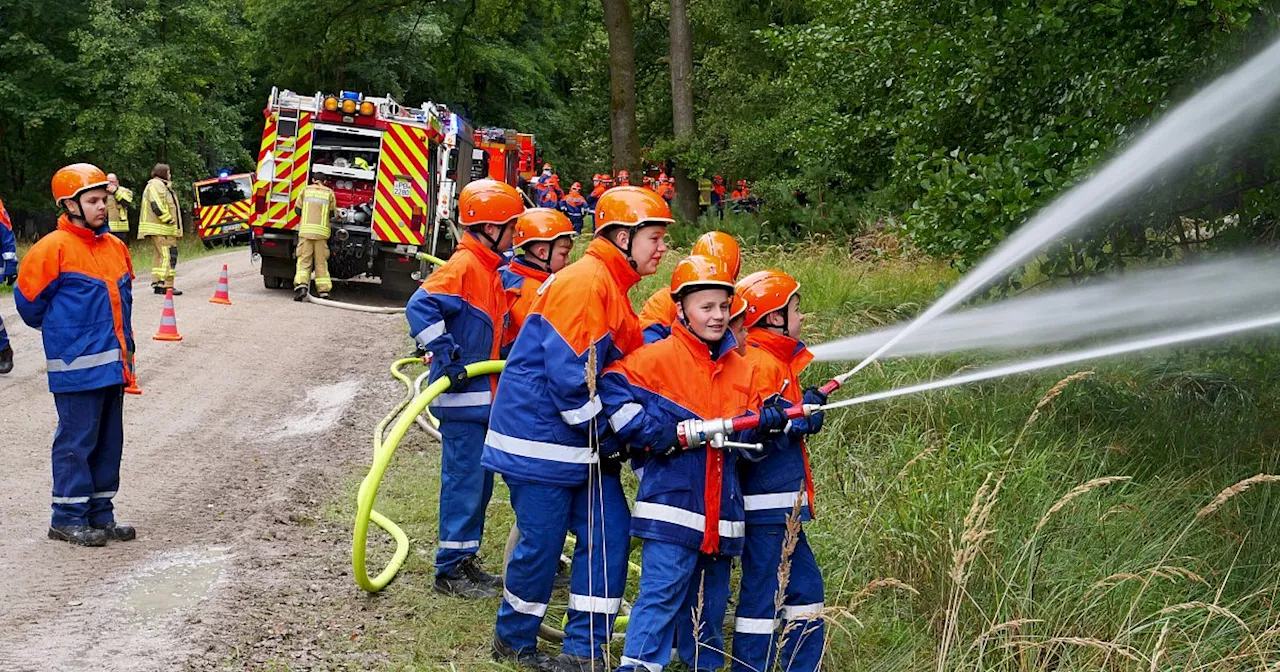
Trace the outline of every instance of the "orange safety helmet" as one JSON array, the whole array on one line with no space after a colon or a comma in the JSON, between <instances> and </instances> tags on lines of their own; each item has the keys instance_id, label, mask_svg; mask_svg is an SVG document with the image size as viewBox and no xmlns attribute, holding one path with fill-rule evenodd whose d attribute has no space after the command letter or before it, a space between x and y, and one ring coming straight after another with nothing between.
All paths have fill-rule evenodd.
<instances>
[{"instance_id":1,"label":"orange safety helmet","mask_svg":"<svg viewBox=\"0 0 1280 672\"><path fill-rule=\"evenodd\" d=\"M619 184L629 185L629 172L625 170L622 170L617 173L617 180Z\"/></svg>"},{"instance_id":2,"label":"orange safety helmet","mask_svg":"<svg viewBox=\"0 0 1280 672\"><path fill-rule=\"evenodd\" d=\"M564 236L572 237L574 233L573 225L566 215L557 210L549 208L530 208L521 213L516 221L512 247L520 248L528 244L539 242L546 242L551 243Z\"/></svg>"},{"instance_id":3,"label":"orange safety helmet","mask_svg":"<svg viewBox=\"0 0 1280 672\"><path fill-rule=\"evenodd\" d=\"M100 168L88 163L76 163L61 168L54 175L51 182L52 191L55 202L59 207L63 207L62 202L68 199L77 200L83 192L96 188L105 188L108 183L106 175Z\"/></svg>"},{"instance_id":4,"label":"orange safety helmet","mask_svg":"<svg viewBox=\"0 0 1280 672\"><path fill-rule=\"evenodd\" d=\"M721 260L713 257L700 255L692 255L681 260L673 271L670 287L671 297L677 301L686 294L703 289L716 288L725 289L730 295L734 295L733 277L725 263Z\"/></svg>"},{"instance_id":5,"label":"orange safety helmet","mask_svg":"<svg viewBox=\"0 0 1280 672\"><path fill-rule=\"evenodd\" d=\"M738 241L730 234L719 231L709 231L698 238L694 244L691 253L693 255L703 255L720 259L726 264L735 280L739 274L741 265L740 248Z\"/></svg>"},{"instance_id":6,"label":"orange safety helmet","mask_svg":"<svg viewBox=\"0 0 1280 672\"><path fill-rule=\"evenodd\" d=\"M768 314L781 310L785 310L791 298L799 292L800 285L794 278L780 270L763 270L751 274L737 283L736 290L747 302L747 314L745 326L752 327Z\"/></svg>"},{"instance_id":7,"label":"orange safety helmet","mask_svg":"<svg viewBox=\"0 0 1280 672\"><path fill-rule=\"evenodd\" d=\"M581 183L579 182L574 182L571 186L571 190L574 191L580 191L582 187Z\"/></svg>"},{"instance_id":8,"label":"orange safety helmet","mask_svg":"<svg viewBox=\"0 0 1280 672\"><path fill-rule=\"evenodd\" d=\"M602 176L602 183L609 185L614 185L614 180L612 175L606 174Z\"/></svg>"},{"instance_id":9,"label":"orange safety helmet","mask_svg":"<svg viewBox=\"0 0 1280 672\"><path fill-rule=\"evenodd\" d=\"M552 168L551 164L547 163L544 163L542 167L543 172L544 171L551 170Z\"/></svg>"},{"instance_id":10,"label":"orange safety helmet","mask_svg":"<svg viewBox=\"0 0 1280 672\"><path fill-rule=\"evenodd\" d=\"M666 181L668 178L667 173L663 172L659 174L658 179L660 181Z\"/></svg>"},{"instance_id":11,"label":"orange safety helmet","mask_svg":"<svg viewBox=\"0 0 1280 672\"><path fill-rule=\"evenodd\" d=\"M485 224L505 226L524 211L524 204L516 188L504 182L490 179L483 179L469 182L462 190L458 198L459 224L468 228Z\"/></svg>"},{"instance_id":12,"label":"orange safety helmet","mask_svg":"<svg viewBox=\"0 0 1280 672\"><path fill-rule=\"evenodd\" d=\"M747 185L747 181L744 179L740 179L737 184L737 186L742 187L748 186Z\"/></svg>"},{"instance_id":13,"label":"orange safety helmet","mask_svg":"<svg viewBox=\"0 0 1280 672\"><path fill-rule=\"evenodd\" d=\"M657 225L666 226L674 223L670 208L662 198L653 192L644 188L625 185L610 190L600 197L595 208L596 226L595 236L599 236L613 226L627 226L634 231L649 225Z\"/></svg>"},{"instance_id":14,"label":"orange safety helmet","mask_svg":"<svg viewBox=\"0 0 1280 672\"><path fill-rule=\"evenodd\" d=\"M735 292L731 298L729 321L731 322L736 319L743 316L747 312L748 305L745 299L740 295Z\"/></svg>"}]
</instances>

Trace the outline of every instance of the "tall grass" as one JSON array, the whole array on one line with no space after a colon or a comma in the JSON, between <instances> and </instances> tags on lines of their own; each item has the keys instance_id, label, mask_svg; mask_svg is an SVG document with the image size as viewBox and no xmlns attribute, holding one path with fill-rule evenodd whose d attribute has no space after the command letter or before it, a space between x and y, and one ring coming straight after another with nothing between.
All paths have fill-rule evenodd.
<instances>
[{"instance_id":1,"label":"tall grass","mask_svg":"<svg viewBox=\"0 0 1280 672\"><path fill-rule=\"evenodd\" d=\"M1088 370L1045 371L829 412L825 430L809 443L817 489L816 520L805 530L827 578L827 670L989 670L1027 672L1058 670L1261 670L1280 661L1280 616L1273 608L1280 582L1280 507L1273 481L1280 480L1280 361L1269 338L1257 338L1090 364ZM955 275L943 263L854 262L844 247L803 244L748 247L743 273L770 266L787 270L801 280L806 340L818 342L910 317L938 296ZM430 553L423 549L391 590L391 604L412 609L413 618L386 626L416 633L402 660L430 664L453 660L480 664L492 625L493 605L464 605L423 593L430 580ZM850 379L838 398L941 377L986 360L959 355L942 358L888 359ZM386 507L409 517L410 532L425 550L434 534L434 470L396 467L385 491ZM663 270L632 293L637 305L667 280L683 244L663 262ZM819 383L848 367L815 364L805 376L805 384ZM494 505L491 537L499 537L510 517L505 505ZM430 630L412 625L414 618L432 623Z\"/></svg>"}]
</instances>

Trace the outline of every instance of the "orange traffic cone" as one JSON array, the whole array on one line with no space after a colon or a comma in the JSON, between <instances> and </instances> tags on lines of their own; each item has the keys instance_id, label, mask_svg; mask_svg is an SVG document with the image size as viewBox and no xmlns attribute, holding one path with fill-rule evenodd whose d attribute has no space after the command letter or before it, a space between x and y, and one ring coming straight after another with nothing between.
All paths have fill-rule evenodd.
<instances>
[{"instance_id":1,"label":"orange traffic cone","mask_svg":"<svg viewBox=\"0 0 1280 672\"><path fill-rule=\"evenodd\" d=\"M128 382L124 390L125 394L138 395L142 395L143 391L138 384L137 379L135 359L133 352L128 352L128 366L127 373Z\"/></svg>"},{"instance_id":2,"label":"orange traffic cone","mask_svg":"<svg viewBox=\"0 0 1280 672\"><path fill-rule=\"evenodd\" d=\"M165 300L163 306L161 323L158 331L153 338L160 341L180 341L184 338L178 333L173 300L173 291L170 287L166 293Z\"/></svg>"},{"instance_id":3,"label":"orange traffic cone","mask_svg":"<svg viewBox=\"0 0 1280 672\"><path fill-rule=\"evenodd\" d=\"M228 267L225 263L222 268L216 290L214 296L210 299L210 303L225 305L232 305L229 295L228 274Z\"/></svg>"}]
</instances>

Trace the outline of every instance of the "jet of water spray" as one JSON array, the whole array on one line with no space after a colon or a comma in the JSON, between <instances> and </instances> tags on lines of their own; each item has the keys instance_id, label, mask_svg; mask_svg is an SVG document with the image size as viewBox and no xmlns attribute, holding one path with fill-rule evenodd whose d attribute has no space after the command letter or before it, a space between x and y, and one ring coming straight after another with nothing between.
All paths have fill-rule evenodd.
<instances>
[{"instance_id":1,"label":"jet of water spray","mask_svg":"<svg viewBox=\"0 0 1280 672\"><path fill-rule=\"evenodd\" d=\"M1007 239L939 300L850 371L835 378L841 383L878 358L931 320L970 297L1063 234L1095 216L1156 174L1174 165L1192 150L1263 111L1280 92L1280 40L1244 64L1224 76L1175 108L1120 155L1113 159L1091 178L1073 188L1034 217Z\"/></svg>"},{"instance_id":2,"label":"jet of water spray","mask_svg":"<svg viewBox=\"0 0 1280 672\"><path fill-rule=\"evenodd\" d=\"M861 396L824 405L820 410L827 410L852 406L905 395L957 386L989 379L1044 369L1059 367L1069 364L1188 342L1208 339L1271 326L1280 325L1280 313L1272 313L1265 316L1208 327L1185 329L1154 336L1147 337L1010 364L993 367L947 378Z\"/></svg>"},{"instance_id":3,"label":"jet of water spray","mask_svg":"<svg viewBox=\"0 0 1280 672\"><path fill-rule=\"evenodd\" d=\"M1263 314L1280 308L1280 259L1232 256L1215 261L1144 270L1062 289L1036 292L940 316L896 344L892 356L935 355L974 350L1001 351L1064 345L1089 339L1115 339L1141 333L1148 334L1176 326L1191 327ZM846 361L864 358L902 331L905 325L897 325L818 345L812 349L817 361Z\"/></svg>"}]
</instances>

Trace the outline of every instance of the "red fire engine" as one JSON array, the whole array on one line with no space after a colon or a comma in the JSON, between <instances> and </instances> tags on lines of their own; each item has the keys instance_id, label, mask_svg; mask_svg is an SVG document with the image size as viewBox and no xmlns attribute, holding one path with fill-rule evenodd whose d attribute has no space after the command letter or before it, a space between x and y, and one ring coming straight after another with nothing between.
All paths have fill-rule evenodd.
<instances>
[{"instance_id":1,"label":"red fire engine","mask_svg":"<svg viewBox=\"0 0 1280 672\"><path fill-rule=\"evenodd\" d=\"M334 278L349 279L363 275L380 278L385 293L400 297L410 296L430 267L415 256L421 251L447 257L456 237L453 214L458 190L473 178L469 166L458 157L472 157L473 139L470 124L443 107L429 103L407 108L388 97L366 96L356 92L302 96L273 88L264 113L266 120L258 161L251 222L254 253L261 255L264 284L269 288L291 287L299 216L296 211L304 186L317 177L334 190L338 204L330 242L329 271Z\"/></svg>"}]
</instances>

